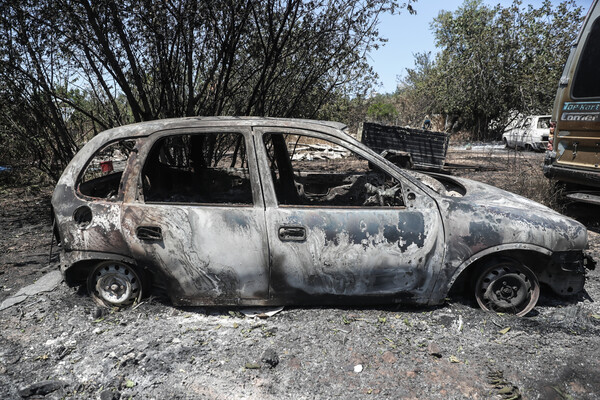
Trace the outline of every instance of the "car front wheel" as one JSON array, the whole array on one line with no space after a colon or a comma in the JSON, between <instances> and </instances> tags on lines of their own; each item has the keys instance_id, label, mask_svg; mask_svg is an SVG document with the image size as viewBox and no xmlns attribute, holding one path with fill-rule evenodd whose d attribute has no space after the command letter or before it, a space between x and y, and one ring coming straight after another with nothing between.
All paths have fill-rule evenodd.
<instances>
[{"instance_id":1,"label":"car front wheel","mask_svg":"<svg viewBox=\"0 0 600 400\"><path fill-rule=\"evenodd\" d=\"M516 260L503 258L495 261L487 265L483 271L478 277L475 284L475 295L477 302L482 309L489 311L511 313L521 316L525 315L534 308L539 297L540 289L539 283L535 274L527 267Z\"/></svg>"}]
</instances>

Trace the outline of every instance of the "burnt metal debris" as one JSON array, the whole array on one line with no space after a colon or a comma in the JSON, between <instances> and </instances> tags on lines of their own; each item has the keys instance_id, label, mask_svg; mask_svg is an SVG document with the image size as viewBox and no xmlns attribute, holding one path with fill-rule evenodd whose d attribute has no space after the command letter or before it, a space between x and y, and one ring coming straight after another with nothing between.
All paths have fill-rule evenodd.
<instances>
[{"instance_id":1,"label":"burnt metal debris","mask_svg":"<svg viewBox=\"0 0 600 400\"><path fill-rule=\"evenodd\" d=\"M587 231L583 225L530 200L477 182L436 174L424 174L399 168L345 133L343 124L309 120L221 117L200 117L146 122L108 130L91 139L68 165L54 191L52 202L61 252L61 268L68 284L86 284L95 301L108 306L124 306L139 302L144 294L163 290L176 305L261 305L407 302L422 304L441 304L452 289L472 292L482 308L525 315L535 306L541 282L559 294L574 294L584 289L586 260Z\"/></svg>"},{"instance_id":2,"label":"burnt metal debris","mask_svg":"<svg viewBox=\"0 0 600 400\"><path fill-rule=\"evenodd\" d=\"M399 166L418 170L433 171L441 171L444 166L450 137L448 133L405 127L384 125L373 123L364 122L358 134L359 141Z\"/></svg>"}]
</instances>

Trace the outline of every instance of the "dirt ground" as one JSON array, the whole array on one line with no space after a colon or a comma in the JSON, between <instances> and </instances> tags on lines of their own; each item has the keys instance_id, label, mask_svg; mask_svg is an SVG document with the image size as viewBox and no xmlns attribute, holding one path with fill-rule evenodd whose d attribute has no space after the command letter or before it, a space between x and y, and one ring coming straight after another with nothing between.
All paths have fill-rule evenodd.
<instances>
[{"instance_id":1,"label":"dirt ground","mask_svg":"<svg viewBox=\"0 0 600 400\"><path fill-rule=\"evenodd\" d=\"M483 312L467 299L449 300L440 307L288 308L266 319L246 317L236 308L178 308L156 298L149 298L133 309L119 311L99 309L82 291L60 284L55 290L30 296L24 301L0 312L0 399L38 398L113 399L313 399L344 398L391 399L600 399L600 269L589 274L585 293L571 300L543 296L534 311L524 318ZM51 232L49 206L51 187L0 187L0 302L57 269L57 257L49 258ZM509 152L499 148L472 146L468 148L452 148L447 161L473 167L453 170L453 174L477 179L552 204L548 183L541 173L542 153ZM600 236L590 222L590 253L600 261Z\"/></svg>"}]
</instances>

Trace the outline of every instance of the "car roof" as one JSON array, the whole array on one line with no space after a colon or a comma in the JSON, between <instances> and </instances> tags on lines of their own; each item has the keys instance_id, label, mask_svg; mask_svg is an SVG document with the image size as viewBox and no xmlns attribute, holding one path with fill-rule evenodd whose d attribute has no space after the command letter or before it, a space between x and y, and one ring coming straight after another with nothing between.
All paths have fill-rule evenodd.
<instances>
[{"instance_id":1,"label":"car roof","mask_svg":"<svg viewBox=\"0 0 600 400\"><path fill-rule=\"evenodd\" d=\"M103 132L100 135L104 136L105 141L111 141L126 138L147 136L159 131L178 129L210 127L275 127L290 128L319 129L328 128L329 133L335 133L331 131L340 130L342 131L346 129L346 125L338 122L302 119L261 117L233 117L229 116L203 117L192 117L165 119L136 123L113 128Z\"/></svg>"}]
</instances>

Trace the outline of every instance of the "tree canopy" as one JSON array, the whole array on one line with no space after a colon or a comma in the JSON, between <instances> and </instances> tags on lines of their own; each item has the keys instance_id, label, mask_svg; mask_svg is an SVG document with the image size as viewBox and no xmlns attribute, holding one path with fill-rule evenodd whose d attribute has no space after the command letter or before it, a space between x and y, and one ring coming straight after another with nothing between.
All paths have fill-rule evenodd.
<instances>
[{"instance_id":1,"label":"tree canopy","mask_svg":"<svg viewBox=\"0 0 600 400\"><path fill-rule=\"evenodd\" d=\"M107 128L132 122L169 117L204 115L248 115L298 117L315 117L323 105L340 96L364 94L376 77L368 64L366 54L384 42L377 29L380 15L405 9L413 13L412 0L403 3L385 0L216 0L208 2L195 0L96 0L2 0L0 19L0 101L4 110L0 120L0 144L10 144L13 150L25 151L38 161L38 166L56 179L85 138Z\"/></svg>"},{"instance_id":2,"label":"tree canopy","mask_svg":"<svg viewBox=\"0 0 600 400\"><path fill-rule=\"evenodd\" d=\"M500 6L488 7L479 0L467 0L455 12L441 11L431 24L439 52L433 60L429 54L416 54L414 69L408 69L397 94L408 100L412 107L418 106L422 115L437 113L460 119L463 129L470 131L475 138L495 138L515 114L545 114L550 112L562 70L572 43L576 36L582 19L582 10L574 0L565 1L555 6L547 0L538 8L531 6L523 7L521 0L515 0L511 6L505 8Z\"/></svg>"}]
</instances>

